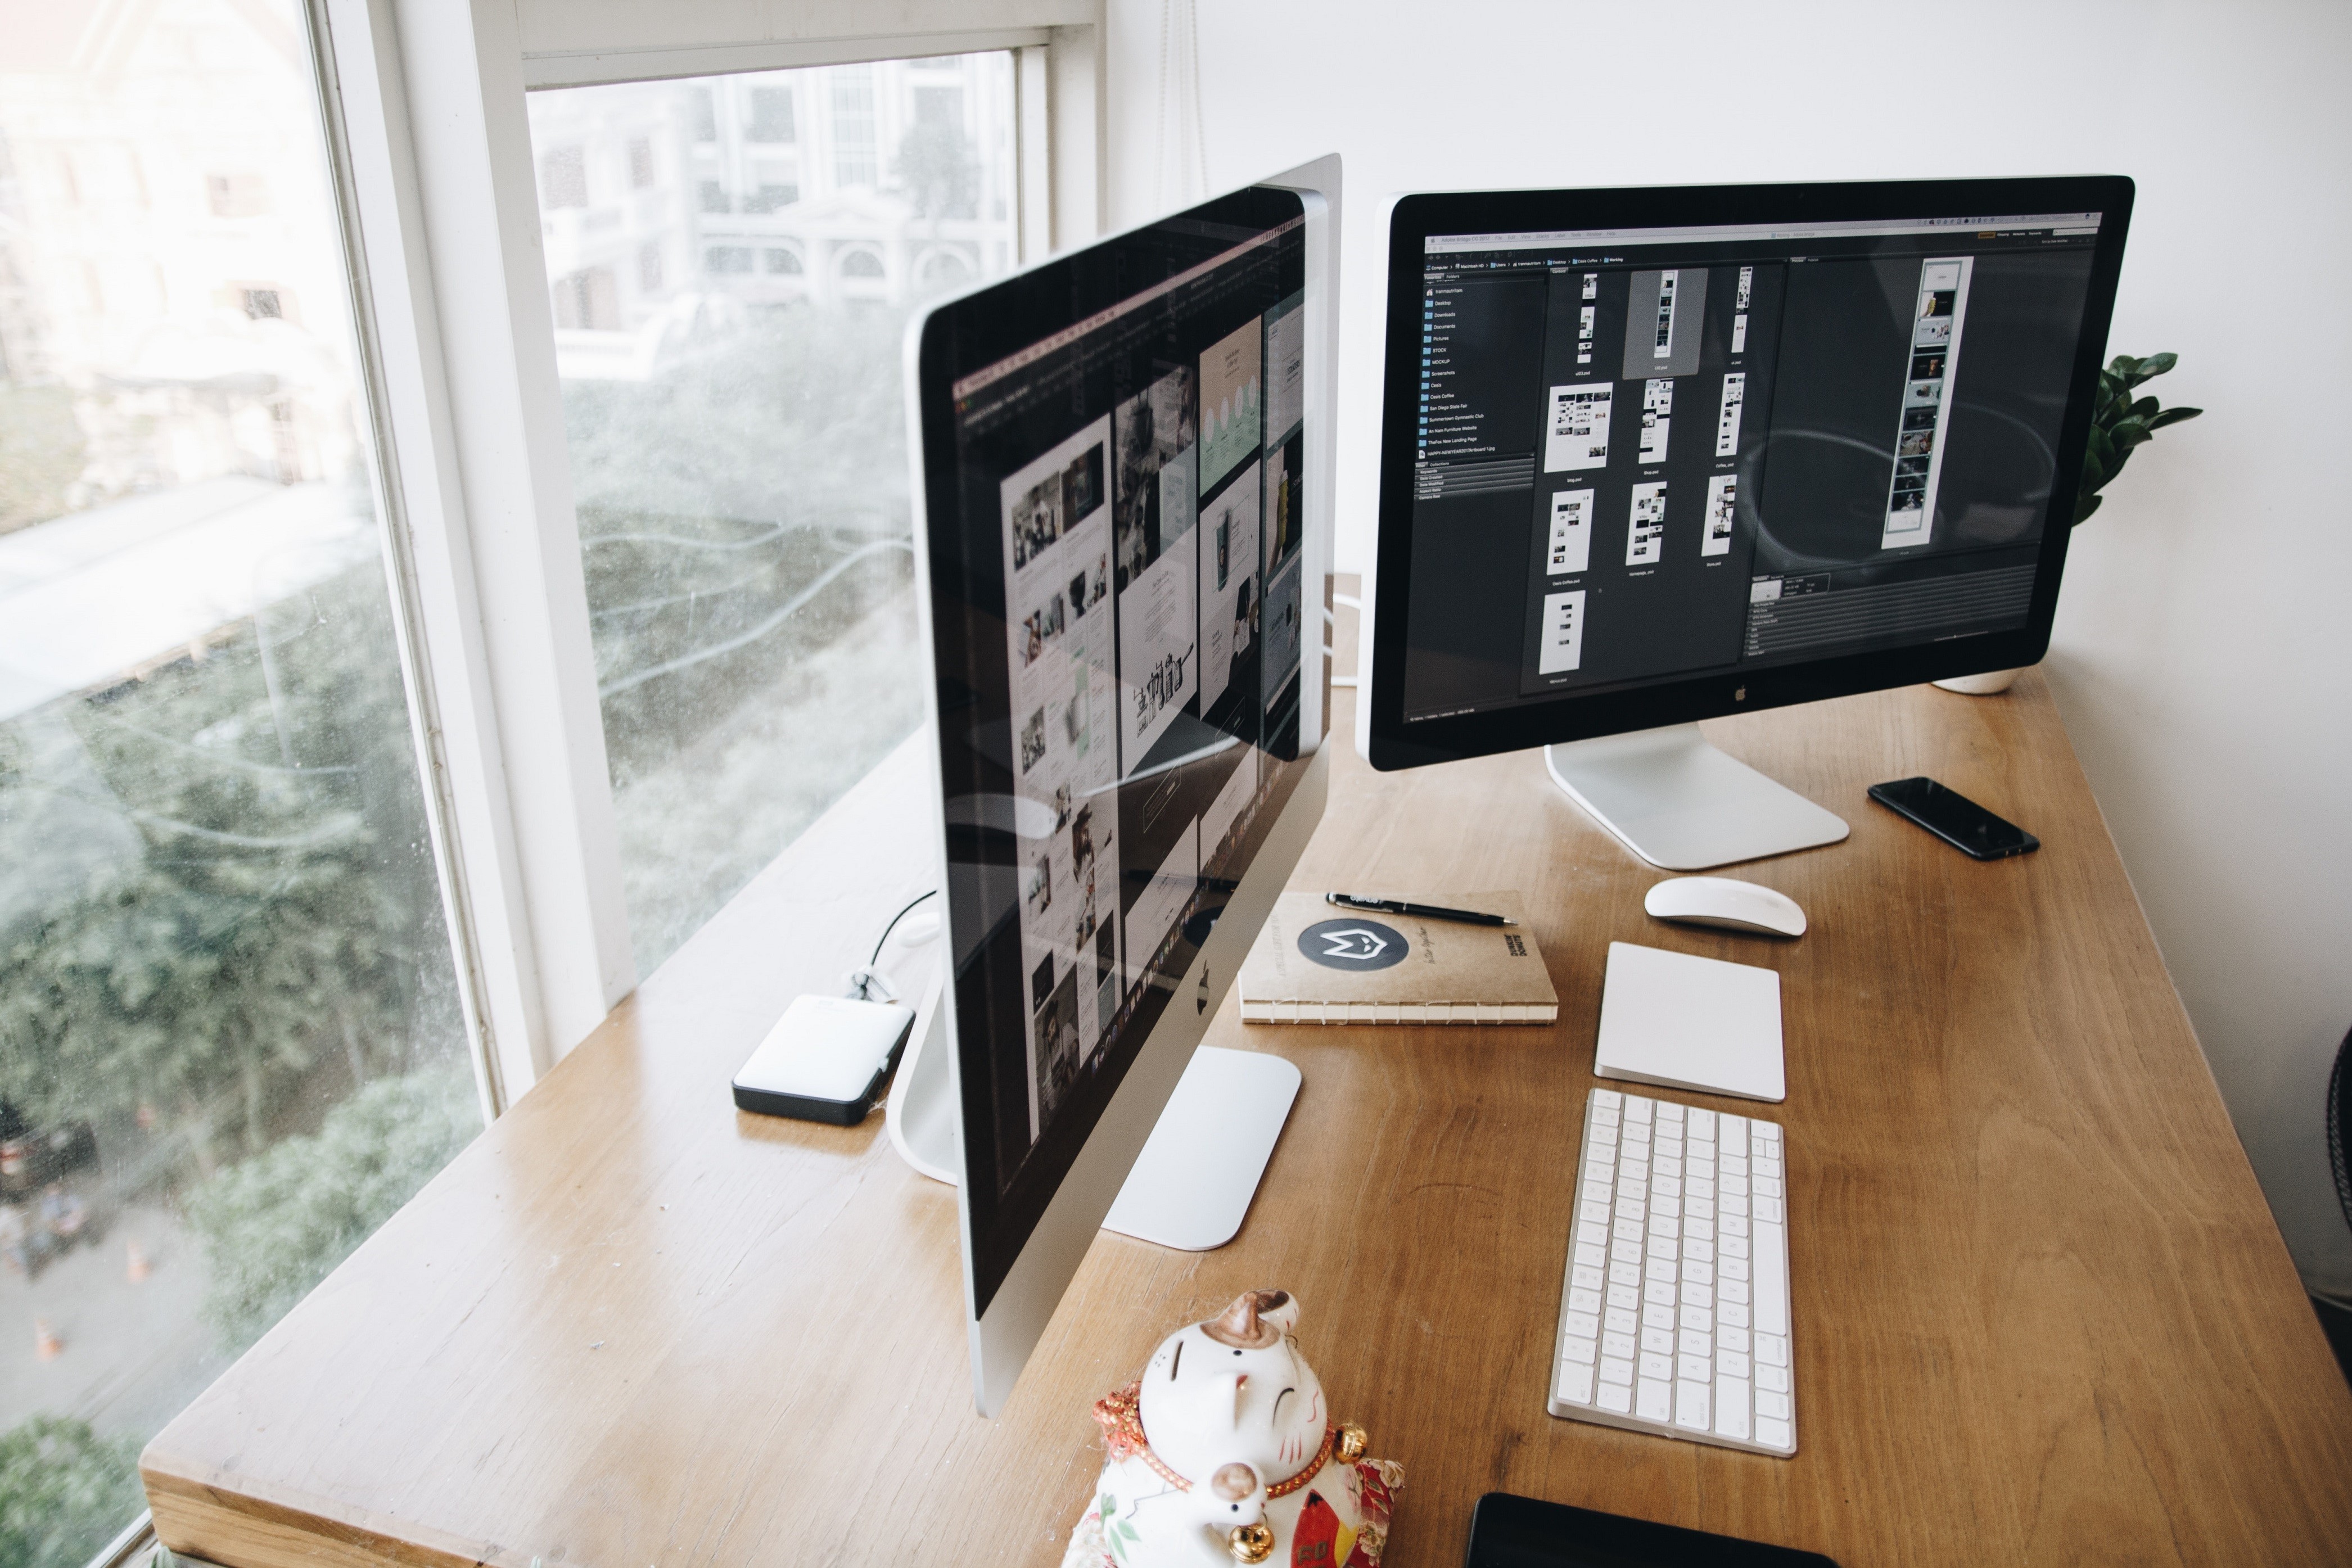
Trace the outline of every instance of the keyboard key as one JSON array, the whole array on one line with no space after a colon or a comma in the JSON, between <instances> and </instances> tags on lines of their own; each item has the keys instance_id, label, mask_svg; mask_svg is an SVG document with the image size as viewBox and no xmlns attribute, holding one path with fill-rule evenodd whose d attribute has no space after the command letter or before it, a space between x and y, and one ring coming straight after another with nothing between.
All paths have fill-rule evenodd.
<instances>
[{"instance_id":1,"label":"keyboard key","mask_svg":"<svg viewBox=\"0 0 2352 1568\"><path fill-rule=\"evenodd\" d=\"M1606 1310L1603 1315L1604 1333L1632 1334L1638 1332L1638 1319L1632 1293L1629 1290L1627 1301L1623 1305L1613 1304ZM1612 1293L1624 1287L1612 1287Z\"/></svg>"},{"instance_id":2,"label":"keyboard key","mask_svg":"<svg viewBox=\"0 0 2352 1568\"><path fill-rule=\"evenodd\" d=\"M1790 1372L1787 1367L1759 1364L1755 1369L1757 1386L1760 1389L1767 1389L1779 1393L1789 1393L1790 1386Z\"/></svg>"},{"instance_id":3,"label":"keyboard key","mask_svg":"<svg viewBox=\"0 0 2352 1568\"><path fill-rule=\"evenodd\" d=\"M1610 1249L1610 1256L1613 1261L1637 1265L1643 1257L1643 1244L1639 1237L1628 1239L1612 1239Z\"/></svg>"},{"instance_id":4,"label":"keyboard key","mask_svg":"<svg viewBox=\"0 0 2352 1568\"><path fill-rule=\"evenodd\" d=\"M1676 1257L1678 1249L1676 1238L1670 1236L1663 1237L1652 1236L1644 1238L1644 1247L1646 1255L1652 1258L1662 1258L1671 1260Z\"/></svg>"},{"instance_id":5,"label":"keyboard key","mask_svg":"<svg viewBox=\"0 0 2352 1568\"><path fill-rule=\"evenodd\" d=\"M1653 1198L1652 1217L1662 1217L1678 1221L1681 1218L1681 1201L1677 1196L1662 1192Z\"/></svg>"},{"instance_id":6,"label":"keyboard key","mask_svg":"<svg viewBox=\"0 0 2352 1568\"><path fill-rule=\"evenodd\" d=\"M1674 1329L1675 1319L1675 1311L1672 1306L1653 1302L1645 1302L1642 1312L1642 1320L1645 1331L1653 1328L1663 1329L1670 1333Z\"/></svg>"},{"instance_id":7,"label":"keyboard key","mask_svg":"<svg viewBox=\"0 0 2352 1568\"><path fill-rule=\"evenodd\" d=\"M1632 1363L1624 1358L1604 1357L1600 1364L1600 1379L1604 1385L1612 1384L1621 1385L1629 1385L1632 1381Z\"/></svg>"},{"instance_id":8,"label":"keyboard key","mask_svg":"<svg viewBox=\"0 0 2352 1568\"><path fill-rule=\"evenodd\" d=\"M1630 1222L1639 1223L1646 1220L1650 1213L1647 1199L1643 1197L1628 1195L1620 1197L1614 1208L1614 1214L1620 1223Z\"/></svg>"},{"instance_id":9,"label":"keyboard key","mask_svg":"<svg viewBox=\"0 0 2352 1568\"><path fill-rule=\"evenodd\" d=\"M1597 1338L1600 1330L1597 1313L1570 1310L1561 1314L1562 1332L1567 1335L1589 1340Z\"/></svg>"},{"instance_id":10,"label":"keyboard key","mask_svg":"<svg viewBox=\"0 0 2352 1568\"><path fill-rule=\"evenodd\" d=\"M1783 1221L1782 1201L1776 1197L1759 1196L1753 1200L1753 1218L1759 1222L1770 1222L1777 1226Z\"/></svg>"},{"instance_id":11,"label":"keyboard key","mask_svg":"<svg viewBox=\"0 0 2352 1568\"><path fill-rule=\"evenodd\" d=\"M1648 1232L1652 1237L1676 1238L1679 1233L1679 1220L1677 1216L1652 1213L1647 1221Z\"/></svg>"},{"instance_id":12,"label":"keyboard key","mask_svg":"<svg viewBox=\"0 0 2352 1568\"><path fill-rule=\"evenodd\" d=\"M1717 1141L1728 1149L1744 1147L1748 1144L1749 1124L1747 1118L1733 1113L1720 1113L1717 1119Z\"/></svg>"},{"instance_id":13,"label":"keyboard key","mask_svg":"<svg viewBox=\"0 0 2352 1568\"><path fill-rule=\"evenodd\" d=\"M1722 1280L1745 1281L1750 1279L1750 1260L1745 1255L1746 1244L1742 1241L1740 1255L1730 1255L1727 1247L1727 1254L1718 1262L1719 1276Z\"/></svg>"},{"instance_id":14,"label":"keyboard key","mask_svg":"<svg viewBox=\"0 0 2352 1568\"><path fill-rule=\"evenodd\" d=\"M1745 1328L1718 1324L1717 1336L1720 1349L1745 1354L1751 1349L1750 1331Z\"/></svg>"},{"instance_id":15,"label":"keyboard key","mask_svg":"<svg viewBox=\"0 0 2352 1568\"><path fill-rule=\"evenodd\" d=\"M1707 1309L1685 1305L1680 1310L1679 1325L1683 1329L1699 1332L1711 1332L1713 1325L1712 1318Z\"/></svg>"},{"instance_id":16,"label":"keyboard key","mask_svg":"<svg viewBox=\"0 0 2352 1568\"><path fill-rule=\"evenodd\" d=\"M1679 1199L1684 1196L1682 1181L1673 1176L1658 1176L1653 1179L1651 1197L1660 1200Z\"/></svg>"},{"instance_id":17,"label":"keyboard key","mask_svg":"<svg viewBox=\"0 0 2352 1568\"><path fill-rule=\"evenodd\" d=\"M1746 1440L1749 1436L1748 1385L1742 1379L1718 1375L1715 1385L1715 1433L1720 1437Z\"/></svg>"},{"instance_id":18,"label":"keyboard key","mask_svg":"<svg viewBox=\"0 0 2352 1568\"><path fill-rule=\"evenodd\" d=\"M1606 1230L1597 1228L1593 1231L1594 1240L1580 1239L1575 1248L1573 1255L1574 1262L1580 1266L1598 1268L1605 1263L1607 1256L1605 1242Z\"/></svg>"},{"instance_id":19,"label":"keyboard key","mask_svg":"<svg viewBox=\"0 0 2352 1568\"><path fill-rule=\"evenodd\" d=\"M1596 1109L1613 1113L1619 1111L1622 1104L1624 1096L1619 1092L1603 1089L1596 1089L1591 1092L1591 1100Z\"/></svg>"},{"instance_id":20,"label":"keyboard key","mask_svg":"<svg viewBox=\"0 0 2352 1568\"><path fill-rule=\"evenodd\" d=\"M1641 1341L1643 1351L1663 1355L1671 1355L1675 1351L1675 1334L1672 1328L1649 1326L1642 1331Z\"/></svg>"},{"instance_id":21,"label":"keyboard key","mask_svg":"<svg viewBox=\"0 0 2352 1568\"><path fill-rule=\"evenodd\" d=\"M1682 1174L1682 1160L1677 1154L1670 1154L1662 1149L1651 1160L1651 1172L1654 1176L1669 1176L1679 1177Z\"/></svg>"},{"instance_id":22,"label":"keyboard key","mask_svg":"<svg viewBox=\"0 0 2352 1568\"><path fill-rule=\"evenodd\" d=\"M1630 1413L1633 1393L1631 1386L1604 1385L1600 1388L1598 1402L1602 1408L1620 1415Z\"/></svg>"},{"instance_id":23,"label":"keyboard key","mask_svg":"<svg viewBox=\"0 0 2352 1568\"><path fill-rule=\"evenodd\" d=\"M1649 1304L1665 1308L1672 1308L1675 1302L1675 1286L1670 1281L1652 1280L1646 1282L1643 1287L1644 1301Z\"/></svg>"},{"instance_id":24,"label":"keyboard key","mask_svg":"<svg viewBox=\"0 0 2352 1568\"><path fill-rule=\"evenodd\" d=\"M1780 1181L1772 1176L1759 1174L1753 1178L1752 1184L1755 1196L1760 1200L1764 1198L1781 1199L1784 1196Z\"/></svg>"},{"instance_id":25,"label":"keyboard key","mask_svg":"<svg viewBox=\"0 0 2352 1568\"><path fill-rule=\"evenodd\" d=\"M1675 1406L1674 1420L1675 1425L1705 1431L1711 1427L1710 1396L1712 1392L1708 1384L1690 1381L1679 1381L1675 1385Z\"/></svg>"},{"instance_id":26,"label":"keyboard key","mask_svg":"<svg viewBox=\"0 0 2352 1568\"><path fill-rule=\"evenodd\" d=\"M1687 1227L1683 1242L1683 1253L1685 1262L1698 1262L1711 1265L1714 1260L1714 1243L1707 1236L1692 1233Z\"/></svg>"},{"instance_id":27,"label":"keyboard key","mask_svg":"<svg viewBox=\"0 0 2352 1568\"><path fill-rule=\"evenodd\" d=\"M1606 1356L1629 1361L1638 1354L1634 1334L1630 1332L1604 1331L1601 1343L1601 1353Z\"/></svg>"},{"instance_id":28,"label":"keyboard key","mask_svg":"<svg viewBox=\"0 0 2352 1568\"><path fill-rule=\"evenodd\" d=\"M1759 1362L1775 1366L1785 1367L1789 1365L1787 1339L1783 1336L1759 1332L1756 1337L1756 1356Z\"/></svg>"},{"instance_id":29,"label":"keyboard key","mask_svg":"<svg viewBox=\"0 0 2352 1568\"><path fill-rule=\"evenodd\" d=\"M1570 1272L1571 1287L1597 1291L1602 1288L1604 1281L1603 1272L1600 1268L1572 1263Z\"/></svg>"},{"instance_id":30,"label":"keyboard key","mask_svg":"<svg viewBox=\"0 0 2352 1568\"><path fill-rule=\"evenodd\" d=\"M1756 1424L1756 1440L1769 1447L1785 1449L1793 1448L1793 1434L1790 1422L1759 1416Z\"/></svg>"},{"instance_id":31,"label":"keyboard key","mask_svg":"<svg viewBox=\"0 0 2352 1568\"><path fill-rule=\"evenodd\" d=\"M1727 1223L1718 1228L1722 1232L1717 1240L1723 1257L1745 1260L1750 1256L1751 1241L1747 1232L1748 1221L1741 1220L1736 1232Z\"/></svg>"},{"instance_id":32,"label":"keyboard key","mask_svg":"<svg viewBox=\"0 0 2352 1568\"><path fill-rule=\"evenodd\" d=\"M1629 1124L1649 1124L1653 1122L1654 1108L1657 1103L1642 1096L1633 1096L1628 1099L1624 1106L1625 1118Z\"/></svg>"},{"instance_id":33,"label":"keyboard key","mask_svg":"<svg viewBox=\"0 0 2352 1568\"><path fill-rule=\"evenodd\" d=\"M1696 1282L1689 1279L1686 1271L1685 1278L1681 1286L1682 1301L1686 1305L1702 1309L1710 1308L1714 1303L1714 1293L1711 1285Z\"/></svg>"},{"instance_id":34,"label":"keyboard key","mask_svg":"<svg viewBox=\"0 0 2352 1568\"><path fill-rule=\"evenodd\" d=\"M1596 1344L1593 1339L1570 1336L1562 1341L1562 1360L1587 1365L1592 1364L1596 1359Z\"/></svg>"},{"instance_id":35,"label":"keyboard key","mask_svg":"<svg viewBox=\"0 0 2352 1568\"><path fill-rule=\"evenodd\" d=\"M1748 1304L1727 1301L1717 1302L1715 1309L1716 1321L1720 1325L1742 1328L1750 1327L1750 1308Z\"/></svg>"},{"instance_id":36,"label":"keyboard key","mask_svg":"<svg viewBox=\"0 0 2352 1568\"><path fill-rule=\"evenodd\" d=\"M1562 1365L1559 1381L1561 1398L1578 1404L1591 1404L1593 1373L1591 1367L1578 1365Z\"/></svg>"},{"instance_id":37,"label":"keyboard key","mask_svg":"<svg viewBox=\"0 0 2352 1568\"><path fill-rule=\"evenodd\" d=\"M1787 1334L1789 1320L1788 1283L1785 1270L1784 1234L1781 1226L1759 1222L1756 1228L1753 1282L1757 1329L1762 1333Z\"/></svg>"},{"instance_id":38,"label":"keyboard key","mask_svg":"<svg viewBox=\"0 0 2352 1568\"><path fill-rule=\"evenodd\" d=\"M1715 1353L1713 1334L1688 1330L1684 1330L1677 1336L1678 1354L1712 1358Z\"/></svg>"},{"instance_id":39,"label":"keyboard key","mask_svg":"<svg viewBox=\"0 0 2352 1568\"><path fill-rule=\"evenodd\" d=\"M1751 1375L1750 1359L1748 1355L1727 1348L1718 1349L1715 1359L1719 1375L1746 1379Z\"/></svg>"},{"instance_id":40,"label":"keyboard key","mask_svg":"<svg viewBox=\"0 0 2352 1568\"><path fill-rule=\"evenodd\" d=\"M1640 1358L1641 1375L1646 1378L1654 1378L1671 1381L1674 1374L1674 1360L1671 1355L1644 1352Z\"/></svg>"},{"instance_id":41,"label":"keyboard key","mask_svg":"<svg viewBox=\"0 0 2352 1568\"><path fill-rule=\"evenodd\" d=\"M1685 1257L1682 1267L1682 1276L1685 1282L1701 1285L1712 1285L1715 1281L1715 1274L1713 1267L1710 1263L1688 1255L1688 1249L1691 1244L1686 1241Z\"/></svg>"},{"instance_id":42,"label":"keyboard key","mask_svg":"<svg viewBox=\"0 0 2352 1568\"><path fill-rule=\"evenodd\" d=\"M1593 1289L1571 1287L1568 1294L1568 1305L1572 1312L1583 1313L1598 1313L1601 1309L1601 1299L1599 1291Z\"/></svg>"},{"instance_id":43,"label":"keyboard key","mask_svg":"<svg viewBox=\"0 0 2352 1568\"><path fill-rule=\"evenodd\" d=\"M1750 1290L1748 1282L1738 1280L1724 1280L1719 1287L1723 1300L1744 1304L1752 1304L1750 1299Z\"/></svg>"},{"instance_id":44,"label":"keyboard key","mask_svg":"<svg viewBox=\"0 0 2352 1568\"><path fill-rule=\"evenodd\" d=\"M1664 1424L1671 1419L1672 1385L1670 1382L1644 1377L1636 1385L1636 1412L1643 1419Z\"/></svg>"},{"instance_id":45,"label":"keyboard key","mask_svg":"<svg viewBox=\"0 0 2352 1568\"><path fill-rule=\"evenodd\" d=\"M1661 1101L1652 1103L1655 1108L1655 1113L1660 1121L1669 1124L1677 1124L1684 1121L1687 1108L1676 1103Z\"/></svg>"},{"instance_id":46,"label":"keyboard key","mask_svg":"<svg viewBox=\"0 0 2352 1568\"><path fill-rule=\"evenodd\" d=\"M1672 1283L1677 1279L1679 1271L1676 1261L1673 1257L1651 1257L1645 1260L1643 1271L1645 1279Z\"/></svg>"},{"instance_id":47,"label":"keyboard key","mask_svg":"<svg viewBox=\"0 0 2352 1568\"><path fill-rule=\"evenodd\" d=\"M1756 1408L1759 1415L1770 1416L1779 1419L1787 1419L1790 1415L1790 1400L1788 1395L1763 1390L1756 1395Z\"/></svg>"},{"instance_id":48,"label":"keyboard key","mask_svg":"<svg viewBox=\"0 0 2352 1568\"><path fill-rule=\"evenodd\" d=\"M1687 1135L1694 1138L1705 1137L1711 1139L1715 1136L1717 1126L1717 1116L1715 1112L1702 1108L1689 1108L1686 1119Z\"/></svg>"},{"instance_id":49,"label":"keyboard key","mask_svg":"<svg viewBox=\"0 0 2352 1568\"><path fill-rule=\"evenodd\" d=\"M1675 1366L1680 1378L1686 1382L1706 1382L1712 1378L1713 1371L1710 1358L1683 1354L1677 1357Z\"/></svg>"}]
</instances>

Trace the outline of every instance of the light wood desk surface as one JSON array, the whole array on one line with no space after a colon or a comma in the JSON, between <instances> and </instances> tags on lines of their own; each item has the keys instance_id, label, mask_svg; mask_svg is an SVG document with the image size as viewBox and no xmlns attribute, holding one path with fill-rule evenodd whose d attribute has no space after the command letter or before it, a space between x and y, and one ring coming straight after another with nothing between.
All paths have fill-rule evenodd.
<instances>
[{"instance_id":1,"label":"light wood desk surface","mask_svg":"<svg viewBox=\"0 0 2352 1568\"><path fill-rule=\"evenodd\" d=\"M2342 1563L2352 1550L2352 1408L2042 684L2032 675L2005 698L1970 699L1920 687L1709 725L1717 742L1850 819L1846 843L1741 869L1808 909L1812 932L1793 944L1662 926L1639 907L1656 879L1559 794L1532 753L1381 777L1353 757L1340 704L1331 808L1296 883L1425 892L1520 886L1564 1006L1553 1030L1243 1028L1230 998L1210 1039L1290 1057L1306 1083L1244 1232L1231 1246L1196 1256L1103 1235L999 1421L971 1413L952 1195L901 1165L877 1115L855 1130L738 1116L726 1082L791 994L832 987L890 909L927 883L926 854L871 804L847 803L749 891L148 1448L143 1469L164 1542L233 1568L383 1564L1055 1563L1100 1462L1089 1403L1130 1377L1163 1332L1258 1285L1302 1297L1301 1339L1335 1403L1408 1471L1388 1562L1412 1568L1458 1562L1473 1500L1497 1489L1820 1550L1843 1563ZM1800 1456L1786 1462L1551 1419L1544 1404L1606 946L1613 938L1770 966L1783 975ZM1868 782L1927 772L2041 833L2039 854L1979 865L1864 800ZM773 933L815 910L831 935L788 948ZM877 791L919 789L921 769L903 752Z\"/></svg>"}]
</instances>

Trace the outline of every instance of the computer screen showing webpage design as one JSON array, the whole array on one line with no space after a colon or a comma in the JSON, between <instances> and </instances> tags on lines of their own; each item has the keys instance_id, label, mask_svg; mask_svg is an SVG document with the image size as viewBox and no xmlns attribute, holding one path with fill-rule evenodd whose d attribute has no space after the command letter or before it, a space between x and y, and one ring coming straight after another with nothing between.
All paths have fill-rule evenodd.
<instances>
[{"instance_id":1,"label":"computer screen showing webpage design","mask_svg":"<svg viewBox=\"0 0 2352 1568\"><path fill-rule=\"evenodd\" d=\"M996 915L974 957L957 965L969 1168L994 1172L993 1192L973 1192L976 1277L986 1282L1024 1240L1299 777L1300 673L1311 608L1302 589L1305 379L1304 249L1297 198L1279 196L1291 216L1265 227L1202 220L1209 208L1114 243L1152 253L1138 270L1159 280L952 382L964 643L940 650L943 735L970 735L974 781L1014 800L1012 833L958 834L950 779L950 867ZM972 1074L987 1082L986 1115L973 1115ZM950 716L955 695L971 703L970 722Z\"/></svg>"},{"instance_id":2,"label":"computer screen showing webpage design","mask_svg":"<svg viewBox=\"0 0 2352 1568\"><path fill-rule=\"evenodd\" d=\"M1597 690L2017 629L2027 622L2066 400L2092 276L2100 214L2075 213L1904 221L1429 236L1424 245L1404 716L1408 722Z\"/></svg>"}]
</instances>

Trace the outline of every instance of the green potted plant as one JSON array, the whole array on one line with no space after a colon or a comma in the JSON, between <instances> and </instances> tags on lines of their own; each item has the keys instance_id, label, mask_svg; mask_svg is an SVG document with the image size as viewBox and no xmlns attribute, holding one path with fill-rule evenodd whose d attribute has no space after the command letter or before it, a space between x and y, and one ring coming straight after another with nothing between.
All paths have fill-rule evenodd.
<instances>
[{"instance_id":1,"label":"green potted plant","mask_svg":"<svg viewBox=\"0 0 2352 1568\"><path fill-rule=\"evenodd\" d=\"M2123 470L2133 451L2162 428L2200 415L2204 411L2192 407L2162 407L2155 395L2136 396L2137 387L2176 367L2178 355L2164 352L2143 358L2119 355L2101 373L2072 525L2079 525L2098 510L2104 497L2098 493ZM1969 695L1990 695L2007 689L2023 671L2011 669L1935 682L1941 688Z\"/></svg>"}]
</instances>

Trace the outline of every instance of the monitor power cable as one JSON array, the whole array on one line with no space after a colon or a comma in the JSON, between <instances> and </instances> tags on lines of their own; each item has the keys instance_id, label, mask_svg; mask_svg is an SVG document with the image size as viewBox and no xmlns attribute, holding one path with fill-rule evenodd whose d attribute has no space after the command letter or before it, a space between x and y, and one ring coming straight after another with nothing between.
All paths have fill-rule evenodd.
<instances>
[{"instance_id":1,"label":"monitor power cable","mask_svg":"<svg viewBox=\"0 0 2352 1568\"><path fill-rule=\"evenodd\" d=\"M936 896L939 889L933 888L918 895L901 907L884 928L866 964L850 972L847 977L847 994L855 999L889 1003L900 1000L898 993L889 978L877 967L882 950L904 917L925 901Z\"/></svg>"}]
</instances>

